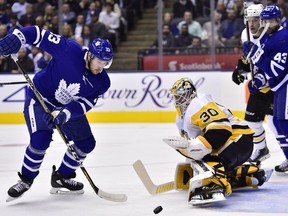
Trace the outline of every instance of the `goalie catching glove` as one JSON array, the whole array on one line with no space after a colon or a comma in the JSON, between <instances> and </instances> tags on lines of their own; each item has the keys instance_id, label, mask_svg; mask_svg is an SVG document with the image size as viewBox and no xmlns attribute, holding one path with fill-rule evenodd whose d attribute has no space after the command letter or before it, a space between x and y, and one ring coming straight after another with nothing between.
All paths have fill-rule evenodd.
<instances>
[{"instance_id":1,"label":"goalie catching glove","mask_svg":"<svg viewBox=\"0 0 288 216\"><path fill-rule=\"evenodd\" d=\"M163 141L173 148L186 157L196 160L200 160L206 155L211 153L212 151L212 147L203 136L198 136L196 139L188 140L182 137L172 136L174 137L163 138Z\"/></svg>"}]
</instances>

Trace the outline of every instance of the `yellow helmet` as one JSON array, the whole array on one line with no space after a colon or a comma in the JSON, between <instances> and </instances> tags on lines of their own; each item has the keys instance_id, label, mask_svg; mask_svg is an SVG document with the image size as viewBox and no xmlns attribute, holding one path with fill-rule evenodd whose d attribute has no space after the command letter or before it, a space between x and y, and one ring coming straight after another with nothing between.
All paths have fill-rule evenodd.
<instances>
[{"instance_id":1,"label":"yellow helmet","mask_svg":"<svg viewBox=\"0 0 288 216\"><path fill-rule=\"evenodd\" d=\"M179 116L181 116L185 114L186 110L192 99L196 97L197 93L196 94L196 89L191 79L185 77L178 80L174 83L172 88L171 91L170 91L173 97L173 99L174 105L177 111Z\"/></svg>"}]
</instances>

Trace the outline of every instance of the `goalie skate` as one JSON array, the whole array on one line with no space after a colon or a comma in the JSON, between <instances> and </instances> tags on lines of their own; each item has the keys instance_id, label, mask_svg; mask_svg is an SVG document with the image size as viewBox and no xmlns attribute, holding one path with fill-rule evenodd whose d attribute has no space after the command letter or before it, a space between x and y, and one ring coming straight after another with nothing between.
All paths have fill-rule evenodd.
<instances>
[{"instance_id":1,"label":"goalie skate","mask_svg":"<svg viewBox=\"0 0 288 216\"><path fill-rule=\"evenodd\" d=\"M76 177L76 175L75 173L68 177L64 178L56 171L56 167L54 166L53 165L53 170L51 178L51 185L52 187L50 191L51 194L61 194L65 195L70 194L83 194L84 192L83 187L84 187L82 183L71 179Z\"/></svg>"},{"instance_id":2,"label":"goalie skate","mask_svg":"<svg viewBox=\"0 0 288 216\"><path fill-rule=\"evenodd\" d=\"M189 203L190 204L194 206L199 205L203 205L205 204L217 202L224 201L226 200L226 198L224 194L224 189L219 186L217 186L212 189L204 186L199 192L194 192L193 195L191 195Z\"/></svg>"}]
</instances>

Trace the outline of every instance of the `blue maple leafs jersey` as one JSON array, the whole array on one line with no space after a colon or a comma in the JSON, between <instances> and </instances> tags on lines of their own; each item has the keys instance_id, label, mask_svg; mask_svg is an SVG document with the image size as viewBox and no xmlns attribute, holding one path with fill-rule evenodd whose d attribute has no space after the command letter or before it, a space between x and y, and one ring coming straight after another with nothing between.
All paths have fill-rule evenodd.
<instances>
[{"instance_id":1,"label":"blue maple leafs jersey","mask_svg":"<svg viewBox=\"0 0 288 216\"><path fill-rule=\"evenodd\" d=\"M270 36L262 38L261 41L261 48L263 49L263 53L260 60L255 64L264 71L270 87L274 92L276 91L284 85L286 85L288 81L288 64L287 60L288 46L288 31L282 27L280 27L279 30Z\"/></svg>"},{"instance_id":2,"label":"blue maple leafs jersey","mask_svg":"<svg viewBox=\"0 0 288 216\"><path fill-rule=\"evenodd\" d=\"M110 86L110 80L108 74L104 69L100 74L94 75L86 69L85 64L86 64L85 60L88 50L83 48L76 42L65 38L36 26L32 26L19 29L25 37L26 43L37 47L51 54L52 58L46 68L35 74L33 81L35 86L46 102L54 107L66 107L71 113L71 118L83 115L93 107L96 103L98 98L106 92ZM35 99L35 95L32 92L32 95Z\"/></svg>"}]
</instances>

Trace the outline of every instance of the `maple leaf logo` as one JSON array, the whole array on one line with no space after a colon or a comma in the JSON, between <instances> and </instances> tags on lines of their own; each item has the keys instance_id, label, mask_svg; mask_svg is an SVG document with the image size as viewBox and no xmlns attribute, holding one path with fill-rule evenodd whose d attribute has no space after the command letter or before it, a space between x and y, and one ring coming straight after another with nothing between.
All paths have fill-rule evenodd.
<instances>
[{"instance_id":1,"label":"maple leaf logo","mask_svg":"<svg viewBox=\"0 0 288 216\"><path fill-rule=\"evenodd\" d=\"M75 96L79 93L80 89L80 83L72 83L67 86L67 84L65 80L63 79L61 79L59 83L59 85L56 91L55 92L55 96L56 100L62 104L67 104L72 101L77 99L79 97Z\"/></svg>"}]
</instances>

